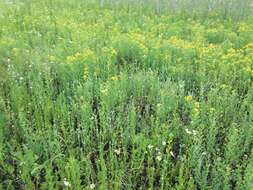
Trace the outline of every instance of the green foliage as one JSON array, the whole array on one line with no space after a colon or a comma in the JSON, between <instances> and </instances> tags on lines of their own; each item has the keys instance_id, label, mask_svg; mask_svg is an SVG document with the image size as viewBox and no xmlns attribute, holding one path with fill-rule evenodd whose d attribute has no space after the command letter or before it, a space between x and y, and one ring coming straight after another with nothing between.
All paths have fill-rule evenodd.
<instances>
[{"instance_id":1,"label":"green foliage","mask_svg":"<svg viewBox=\"0 0 253 190\"><path fill-rule=\"evenodd\" d=\"M253 21L244 17L251 1L208 1L166 1L145 1L132 2L128 1L110 1L53 0L37 1L0 1L0 185L1 189L129 189L253 189L253 150ZM231 18L244 18L244 20L236 21ZM198 2L199 6L193 7Z\"/></svg>"}]
</instances>

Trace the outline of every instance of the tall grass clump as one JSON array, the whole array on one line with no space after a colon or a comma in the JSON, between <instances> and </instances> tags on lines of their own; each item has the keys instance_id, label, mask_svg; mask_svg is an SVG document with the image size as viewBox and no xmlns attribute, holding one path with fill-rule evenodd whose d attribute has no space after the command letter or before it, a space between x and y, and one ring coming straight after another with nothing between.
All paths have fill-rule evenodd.
<instances>
[{"instance_id":1,"label":"tall grass clump","mask_svg":"<svg viewBox=\"0 0 253 190\"><path fill-rule=\"evenodd\" d=\"M99 0L101 6L114 7L120 7L122 6L128 9L141 9L138 7L145 7L145 9L149 11L151 10L159 14L183 14L188 17L197 16L195 15L207 17L210 15L218 15L222 18L242 19L249 16L253 13L253 0L139 0L135 1L129 0Z\"/></svg>"}]
</instances>

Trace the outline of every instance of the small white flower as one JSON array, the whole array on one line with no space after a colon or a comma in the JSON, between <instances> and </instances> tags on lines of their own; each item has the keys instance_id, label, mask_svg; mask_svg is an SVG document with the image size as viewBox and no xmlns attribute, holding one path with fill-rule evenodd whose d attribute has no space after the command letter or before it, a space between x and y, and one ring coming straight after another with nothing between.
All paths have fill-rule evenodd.
<instances>
[{"instance_id":1,"label":"small white flower","mask_svg":"<svg viewBox=\"0 0 253 190\"><path fill-rule=\"evenodd\" d=\"M65 177L63 182L64 184L64 186L69 187L71 186L70 181L69 183Z\"/></svg>"},{"instance_id":2,"label":"small white flower","mask_svg":"<svg viewBox=\"0 0 253 190\"><path fill-rule=\"evenodd\" d=\"M114 152L118 155L120 155L120 149L115 149Z\"/></svg>"},{"instance_id":3,"label":"small white flower","mask_svg":"<svg viewBox=\"0 0 253 190\"><path fill-rule=\"evenodd\" d=\"M161 107L162 105L163 104L159 103L158 102L157 107Z\"/></svg>"},{"instance_id":4,"label":"small white flower","mask_svg":"<svg viewBox=\"0 0 253 190\"><path fill-rule=\"evenodd\" d=\"M162 156L158 155L156 158L158 162L159 160L159 163L162 159Z\"/></svg>"},{"instance_id":5,"label":"small white flower","mask_svg":"<svg viewBox=\"0 0 253 190\"><path fill-rule=\"evenodd\" d=\"M101 93L107 95L108 91L108 89L104 88L106 89L101 89Z\"/></svg>"},{"instance_id":6,"label":"small white flower","mask_svg":"<svg viewBox=\"0 0 253 190\"><path fill-rule=\"evenodd\" d=\"M20 162L20 166L24 165L26 163L24 162Z\"/></svg>"},{"instance_id":7,"label":"small white flower","mask_svg":"<svg viewBox=\"0 0 253 190\"><path fill-rule=\"evenodd\" d=\"M165 140L164 142L163 140L162 145L165 146L166 144Z\"/></svg>"},{"instance_id":8,"label":"small white flower","mask_svg":"<svg viewBox=\"0 0 253 190\"><path fill-rule=\"evenodd\" d=\"M94 189L95 188L95 184L91 183L93 184L90 184L90 189Z\"/></svg>"},{"instance_id":9,"label":"small white flower","mask_svg":"<svg viewBox=\"0 0 253 190\"><path fill-rule=\"evenodd\" d=\"M148 149L152 149L153 147L153 145L148 145Z\"/></svg>"},{"instance_id":10,"label":"small white flower","mask_svg":"<svg viewBox=\"0 0 253 190\"><path fill-rule=\"evenodd\" d=\"M185 129L186 133L191 135L193 133L188 129L187 128Z\"/></svg>"},{"instance_id":11,"label":"small white flower","mask_svg":"<svg viewBox=\"0 0 253 190\"><path fill-rule=\"evenodd\" d=\"M197 131L196 130L192 130L192 134L195 136L197 133Z\"/></svg>"}]
</instances>

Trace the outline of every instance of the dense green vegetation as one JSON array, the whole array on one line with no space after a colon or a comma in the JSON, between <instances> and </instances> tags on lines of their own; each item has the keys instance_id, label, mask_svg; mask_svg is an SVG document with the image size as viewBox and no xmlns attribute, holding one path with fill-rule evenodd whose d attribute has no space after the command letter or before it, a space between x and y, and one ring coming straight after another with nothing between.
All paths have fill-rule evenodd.
<instances>
[{"instance_id":1,"label":"dense green vegetation","mask_svg":"<svg viewBox=\"0 0 253 190\"><path fill-rule=\"evenodd\" d=\"M0 189L16 189L20 190L45 189L166 189L188 190L201 189L241 189L252 190L253 186L253 60L253 21L249 14L250 1L235 1L223 6L241 7L237 9L223 9L219 4L209 11L188 11L163 9L163 4L135 4L114 4L110 1L54 0L39 1L35 0L23 1L0 1Z\"/></svg>"}]
</instances>

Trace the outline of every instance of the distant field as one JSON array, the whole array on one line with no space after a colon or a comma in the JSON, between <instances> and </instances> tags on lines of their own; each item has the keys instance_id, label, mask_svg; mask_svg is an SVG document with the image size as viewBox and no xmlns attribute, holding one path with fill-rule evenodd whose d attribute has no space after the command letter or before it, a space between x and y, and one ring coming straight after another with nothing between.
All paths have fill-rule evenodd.
<instances>
[{"instance_id":1,"label":"distant field","mask_svg":"<svg viewBox=\"0 0 253 190\"><path fill-rule=\"evenodd\" d=\"M218 1L211 0L171 1L128 1L36 0L2 1L0 3L0 189L37 190L69 189L73 190L90 189L109 190L128 189L203 190L253 190L253 22L251 1Z\"/></svg>"}]
</instances>

